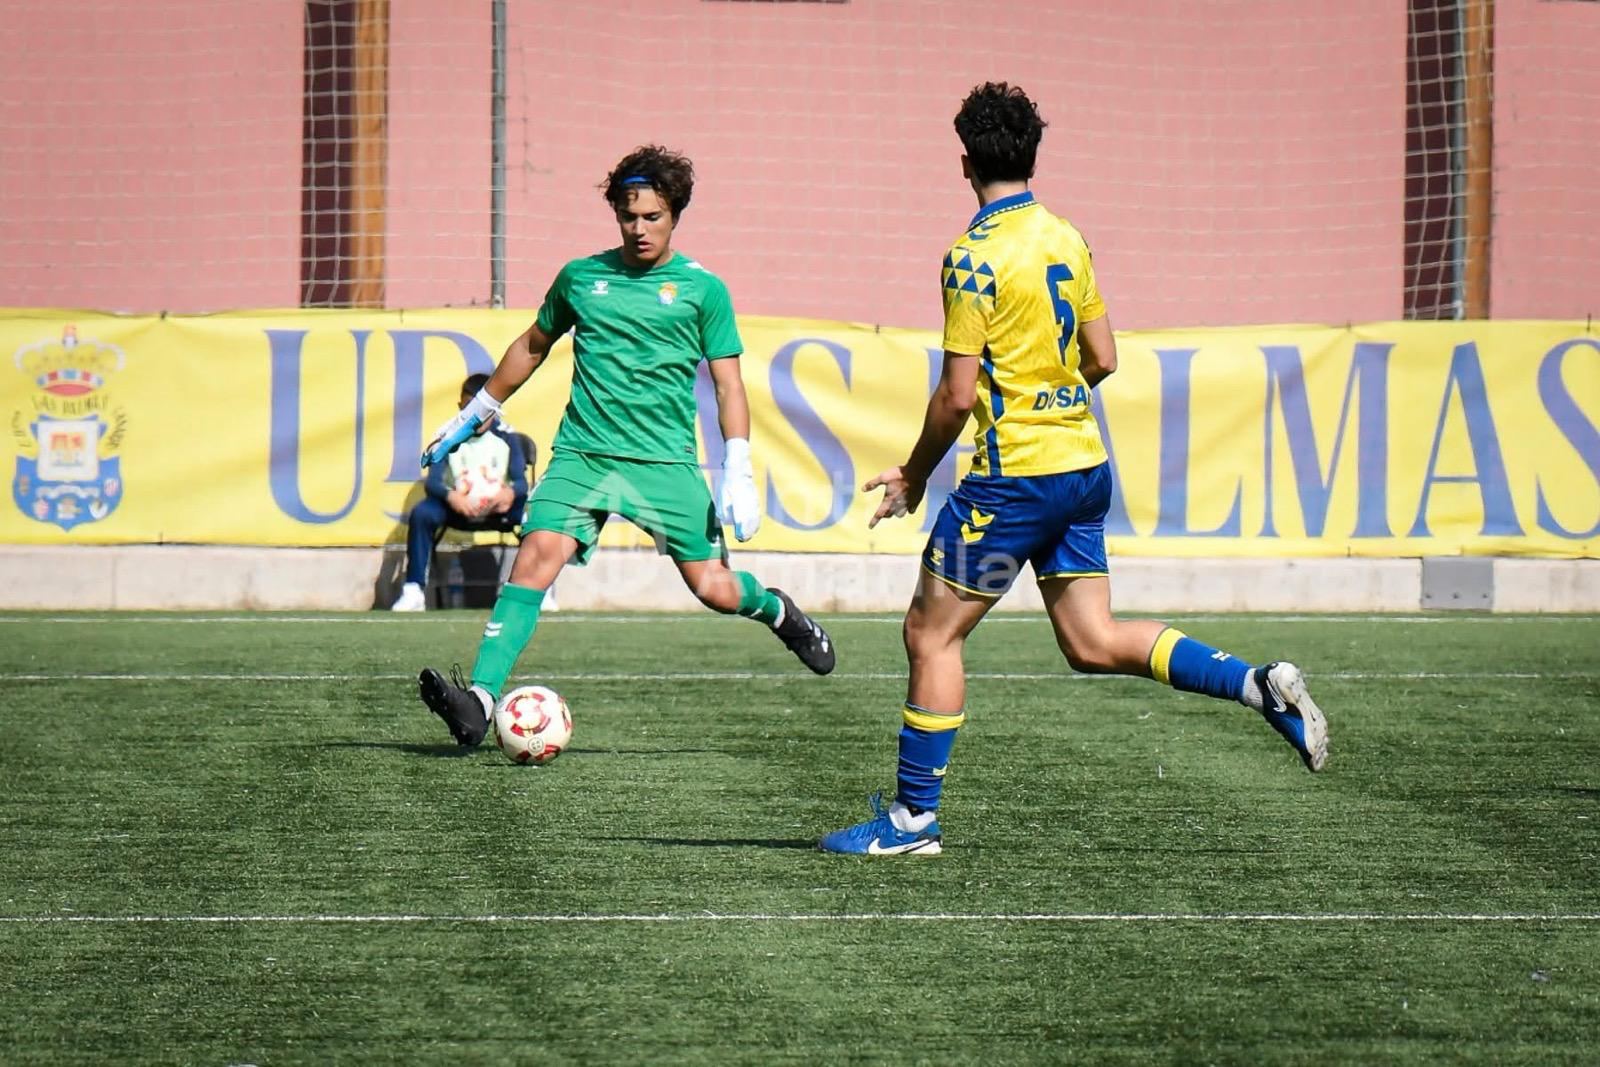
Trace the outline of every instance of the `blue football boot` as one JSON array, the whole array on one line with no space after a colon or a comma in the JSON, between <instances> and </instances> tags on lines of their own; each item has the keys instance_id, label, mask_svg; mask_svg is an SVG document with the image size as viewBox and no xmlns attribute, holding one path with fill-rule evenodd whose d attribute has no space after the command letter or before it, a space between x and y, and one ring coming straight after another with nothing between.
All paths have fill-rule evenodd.
<instances>
[{"instance_id":1,"label":"blue football boot","mask_svg":"<svg viewBox=\"0 0 1600 1067\"><path fill-rule=\"evenodd\" d=\"M1254 674L1264 701L1262 713L1272 727L1294 747L1309 770L1316 772L1322 769L1327 759L1328 733L1325 717L1310 697L1301 670L1290 662L1273 662L1256 668Z\"/></svg>"},{"instance_id":2,"label":"blue football boot","mask_svg":"<svg viewBox=\"0 0 1600 1067\"><path fill-rule=\"evenodd\" d=\"M907 855L936 856L942 851L942 840L937 820L932 821L920 831L902 831L895 827L889 814L882 802L882 793L877 793L870 798L875 817L856 825L826 834L819 843L820 850L827 852L866 855Z\"/></svg>"}]
</instances>

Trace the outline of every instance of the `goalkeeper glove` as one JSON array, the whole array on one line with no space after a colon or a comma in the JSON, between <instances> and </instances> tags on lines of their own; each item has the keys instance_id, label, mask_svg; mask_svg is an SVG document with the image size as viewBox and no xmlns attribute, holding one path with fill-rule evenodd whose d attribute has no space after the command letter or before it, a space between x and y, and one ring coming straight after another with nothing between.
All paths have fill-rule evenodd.
<instances>
[{"instance_id":1,"label":"goalkeeper glove","mask_svg":"<svg viewBox=\"0 0 1600 1067\"><path fill-rule=\"evenodd\" d=\"M736 537L741 543L750 540L759 529L762 517L751 465L749 443L746 438L733 438L726 441L719 505L719 517L722 522L733 525Z\"/></svg>"},{"instance_id":2,"label":"goalkeeper glove","mask_svg":"<svg viewBox=\"0 0 1600 1067\"><path fill-rule=\"evenodd\" d=\"M454 417L441 427L422 454L421 465L426 468L441 462L477 431L478 427L501 412L501 405L484 387Z\"/></svg>"}]
</instances>

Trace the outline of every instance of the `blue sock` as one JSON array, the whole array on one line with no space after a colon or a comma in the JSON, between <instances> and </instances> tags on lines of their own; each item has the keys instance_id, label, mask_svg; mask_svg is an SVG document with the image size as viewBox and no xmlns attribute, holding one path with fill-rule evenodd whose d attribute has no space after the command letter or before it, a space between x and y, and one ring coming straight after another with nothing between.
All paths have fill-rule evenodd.
<instances>
[{"instance_id":1,"label":"blue sock","mask_svg":"<svg viewBox=\"0 0 1600 1067\"><path fill-rule=\"evenodd\" d=\"M1159 635L1150 655L1150 665L1153 678L1176 689L1234 701L1241 700L1246 678L1253 667L1248 663L1190 638L1174 628L1169 627Z\"/></svg>"},{"instance_id":2,"label":"blue sock","mask_svg":"<svg viewBox=\"0 0 1600 1067\"><path fill-rule=\"evenodd\" d=\"M914 812L931 811L938 808L945 773L958 729L964 722L964 712L941 714L907 703L904 710L904 724L899 736L899 757L896 799Z\"/></svg>"}]
</instances>

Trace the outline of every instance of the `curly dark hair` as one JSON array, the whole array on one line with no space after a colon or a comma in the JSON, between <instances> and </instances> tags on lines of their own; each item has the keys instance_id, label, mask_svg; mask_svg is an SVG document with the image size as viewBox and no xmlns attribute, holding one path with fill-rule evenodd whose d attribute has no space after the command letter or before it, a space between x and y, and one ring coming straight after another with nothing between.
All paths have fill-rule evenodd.
<instances>
[{"instance_id":1,"label":"curly dark hair","mask_svg":"<svg viewBox=\"0 0 1600 1067\"><path fill-rule=\"evenodd\" d=\"M690 202L694 181L693 165L687 157L658 145L646 145L638 148L617 163L600 187L606 199L614 209L620 211L627 205L633 192L642 187L652 188L670 208L675 221L679 218Z\"/></svg>"},{"instance_id":2,"label":"curly dark hair","mask_svg":"<svg viewBox=\"0 0 1600 1067\"><path fill-rule=\"evenodd\" d=\"M987 82L974 88L964 100L953 123L978 181L982 184L1006 181L1027 181L1033 177L1038 146L1047 123L1040 117L1037 107L1020 88L1004 82Z\"/></svg>"}]
</instances>

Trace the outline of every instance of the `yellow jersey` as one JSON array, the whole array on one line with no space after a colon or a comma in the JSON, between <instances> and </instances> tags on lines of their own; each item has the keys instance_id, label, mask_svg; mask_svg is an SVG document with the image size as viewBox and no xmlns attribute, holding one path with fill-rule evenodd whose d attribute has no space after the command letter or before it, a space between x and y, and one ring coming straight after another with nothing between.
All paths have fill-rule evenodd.
<instances>
[{"instance_id":1,"label":"yellow jersey","mask_svg":"<svg viewBox=\"0 0 1600 1067\"><path fill-rule=\"evenodd\" d=\"M1080 370L1078 327L1107 313L1096 286L1089 249L1080 233L1069 222L1050 213L1028 191L992 202L980 210L944 258L942 276L945 319L942 345L947 352L981 359L975 413L979 424L972 473L980 475L1043 475L1090 468L1107 460L1098 425L1090 410L1090 390Z\"/></svg>"}]
</instances>

